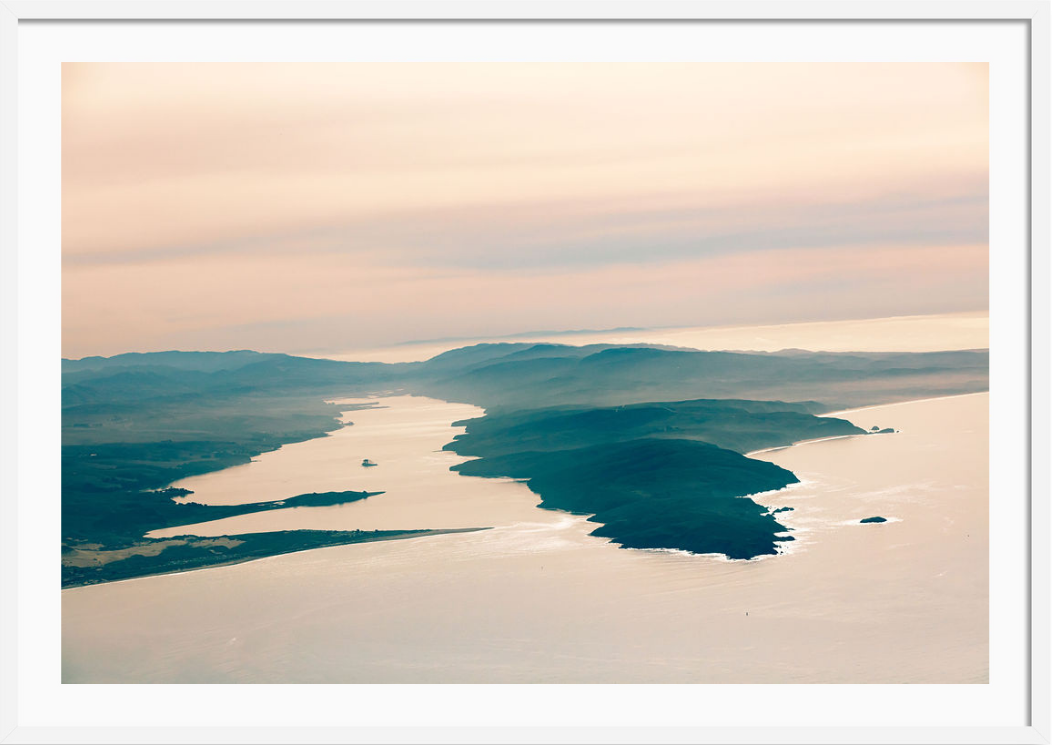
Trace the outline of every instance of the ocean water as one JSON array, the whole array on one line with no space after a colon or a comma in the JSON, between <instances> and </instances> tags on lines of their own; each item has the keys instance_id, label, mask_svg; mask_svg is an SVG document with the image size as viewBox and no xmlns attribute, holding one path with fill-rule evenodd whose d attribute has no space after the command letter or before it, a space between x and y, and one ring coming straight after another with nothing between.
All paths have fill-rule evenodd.
<instances>
[{"instance_id":1,"label":"ocean water","mask_svg":"<svg viewBox=\"0 0 1052 745\"><path fill-rule=\"evenodd\" d=\"M897 433L820 441L754 454L794 471L803 483L753 497L763 505L794 508L780 517L796 538L784 554L745 562L673 552L624 550L588 534L595 526L582 518L536 508L537 497L517 481L470 479L447 470L462 458L440 449L458 431L451 423L482 412L469 406L407 396L378 399L375 409L347 412L348 426L325 437L262 455L253 463L180 482L206 503L252 502L328 490L384 490L385 494L345 506L274 511L161 532L221 533L296 528L362 529L492 527L480 532L327 548L218 568L63 590L63 682L366 683L395 682L985 682L988 678L988 394L975 394L869 408L840 414L863 427L895 427ZM859 519L879 515L890 522L860 525ZM380 464L362 469L363 457Z\"/></svg>"}]
</instances>

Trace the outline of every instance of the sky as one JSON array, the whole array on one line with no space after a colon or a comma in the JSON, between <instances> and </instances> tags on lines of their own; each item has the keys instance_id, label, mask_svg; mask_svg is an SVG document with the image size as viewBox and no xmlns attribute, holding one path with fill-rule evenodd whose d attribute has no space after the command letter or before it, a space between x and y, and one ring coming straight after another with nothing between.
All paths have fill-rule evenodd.
<instances>
[{"instance_id":1,"label":"sky","mask_svg":"<svg viewBox=\"0 0 1052 745\"><path fill-rule=\"evenodd\" d=\"M496 336L542 330L771 324L986 310L988 306L988 73L986 64L914 63L65 63L62 70L63 356L175 349L250 349L318 354L431 338Z\"/></svg>"}]
</instances>

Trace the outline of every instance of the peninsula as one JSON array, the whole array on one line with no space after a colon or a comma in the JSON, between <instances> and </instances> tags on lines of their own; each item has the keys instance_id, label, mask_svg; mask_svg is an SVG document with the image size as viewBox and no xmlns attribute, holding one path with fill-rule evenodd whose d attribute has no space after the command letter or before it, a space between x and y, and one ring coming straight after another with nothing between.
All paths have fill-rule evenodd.
<instances>
[{"instance_id":1,"label":"peninsula","mask_svg":"<svg viewBox=\"0 0 1052 745\"><path fill-rule=\"evenodd\" d=\"M793 539L771 511L744 496L779 489L799 481L794 474L773 464L749 458L741 453L812 438L867 434L846 420L809 414L819 404L705 399L609 407L548 409L495 414L462 422L467 431L445 447L462 455L478 457L452 468L465 476L520 478L541 498L540 507L587 515L601 525L591 534L606 537L625 548L672 549L744 559L778 553L778 543Z\"/></svg>"}]
</instances>

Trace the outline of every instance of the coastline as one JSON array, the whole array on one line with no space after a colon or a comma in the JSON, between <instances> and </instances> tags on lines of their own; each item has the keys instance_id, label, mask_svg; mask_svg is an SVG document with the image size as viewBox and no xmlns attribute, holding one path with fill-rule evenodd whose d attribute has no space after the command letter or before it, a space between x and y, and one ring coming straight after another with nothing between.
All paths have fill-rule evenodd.
<instances>
[{"instance_id":1,"label":"coastline","mask_svg":"<svg viewBox=\"0 0 1052 745\"><path fill-rule=\"evenodd\" d=\"M747 496L770 510L788 506L793 509L779 514L779 521L790 527L797 540L780 544L779 556L797 553L804 549L811 541L798 539L817 527L809 522L815 518L793 503L787 504L786 499L776 499L777 496L788 497L791 503L800 492L806 492L808 487L818 485L812 478L815 474L797 472L797 466L792 466L793 473L799 478L799 482L780 489ZM931 397L848 409L817 415L847 418L850 422L853 414L899 407L980 396L989 396L989 391ZM825 442L865 439L872 433L868 432L864 435L848 435L802 441L785 446L763 449L747 453L747 457L777 453L777 457L791 459L802 450L801 446ZM858 524L857 519L834 520L831 525L846 527ZM902 518L887 514L886 523L902 523ZM766 501L758 501L757 497L766 497ZM879 505L877 514L886 507ZM788 463L783 462L784 467L790 467Z\"/></svg>"},{"instance_id":2,"label":"coastline","mask_svg":"<svg viewBox=\"0 0 1052 745\"><path fill-rule=\"evenodd\" d=\"M848 414L882 408L958 398L983 395L989 395L989 390L967 393L907 400L828 412L815 415L819 417L841 417ZM828 441L863 437L878 433L867 432L863 434L853 434L803 440L791 444L751 451L743 454L747 457L769 452L774 452L805 445Z\"/></svg>"},{"instance_id":3,"label":"coastline","mask_svg":"<svg viewBox=\"0 0 1052 745\"><path fill-rule=\"evenodd\" d=\"M588 535L588 521L539 510L523 486L445 476L449 459L435 452L387 470L389 501L362 502L353 510L393 520L432 504L460 524L497 527L447 540L380 541L349 550L299 554L153 582L115 582L63 595L63 681L76 682L524 683L529 682L724 683L747 682L955 683L987 680L987 497L985 400L961 398L895 409L900 436L827 441L822 447L794 448L763 455L799 474L802 484L754 499L788 506L798 542L776 560L746 562L656 550L627 551ZM442 438L438 414L425 415L419 444L404 439L413 401L402 400L381 417L378 411L354 436L384 464L396 464L395 452L380 449L384 441L413 453ZM429 468L425 481L442 473L445 489L421 495L419 468ZM456 507L465 491L473 494L475 523ZM883 525L855 524L873 514L890 519ZM244 618L262 613L269 623L245 625ZM291 638L298 654L286 658ZM360 455L353 441L341 448Z\"/></svg>"},{"instance_id":4,"label":"coastline","mask_svg":"<svg viewBox=\"0 0 1052 745\"><path fill-rule=\"evenodd\" d=\"M861 434L851 434L803 440L794 443L756 450L744 453L745 456L750 458L758 454L783 450L802 445L844 439L869 436L869 432ZM817 415L821 417L827 415Z\"/></svg>"},{"instance_id":5,"label":"coastline","mask_svg":"<svg viewBox=\"0 0 1052 745\"><path fill-rule=\"evenodd\" d=\"M953 394L892 402L884 404L877 404L836 411L826 412L815 416L826 417L837 416L879 408L908 405L911 404L972 396L989 395L990 391L989 389L982 391L977 391L959 394Z\"/></svg>"},{"instance_id":6,"label":"coastline","mask_svg":"<svg viewBox=\"0 0 1052 745\"><path fill-rule=\"evenodd\" d=\"M310 546L275 551L262 556L249 556L230 559L216 557L219 561L182 569L154 571L135 576L108 580L80 582L71 583L61 589L74 589L92 584L124 582L147 577L184 573L251 562L264 558L314 550L333 546ZM775 495L790 496L806 484L806 478L799 483L791 484L781 488L741 496L770 511L787 505ZM454 528L408 532L401 535L369 536L332 545L349 545L356 543L397 540L453 533L472 532L488 528ZM807 541L794 540L784 541L777 542L776 552L749 559L730 558L720 553L681 551L685 554L712 558L724 562L738 562L797 553ZM954 399L980 395L988 395L988 392L975 392L873 405L823 414L818 416L843 416L872 410L947 399ZM864 434L849 434L805 440L772 448L766 448L745 453L745 457L760 460L769 460L755 457L764 454L788 451L802 445L861 438ZM796 539L808 531L801 529L799 510L795 510L779 515L779 521L788 528L792 529L790 534ZM644 547L637 547L637 550L677 552L681 550ZM351 403L351 398L333 403ZM328 432L323 437L332 437L335 432ZM231 534L235 539L238 534Z\"/></svg>"},{"instance_id":7,"label":"coastline","mask_svg":"<svg viewBox=\"0 0 1052 745\"><path fill-rule=\"evenodd\" d=\"M68 585L61 588L63 592L101 585L109 585L132 582L147 578L190 573L254 562L280 556L316 551L363 543L404 540L449 534L478 532L493 529L489 527L473 527L471 528L427 529L407 531L399 535L368 535L363 538L325 546L318 546L281 550L262 556L253 556L231 559L189 568L167 571L156 571L125 578L92 582L82 582Z\"/></svg>"}]
</instances>

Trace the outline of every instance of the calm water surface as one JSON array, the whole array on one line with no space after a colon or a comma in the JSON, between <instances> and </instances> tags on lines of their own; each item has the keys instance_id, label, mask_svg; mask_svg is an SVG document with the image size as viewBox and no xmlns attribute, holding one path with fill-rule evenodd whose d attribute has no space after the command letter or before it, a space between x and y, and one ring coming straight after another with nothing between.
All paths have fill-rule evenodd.
<instances>
[{"instance_id":1,"label":"calm water surface","mask_svg":"<svg viewBox=\"0 0 1052 745\"><path fill-rule=\"evenodd\" d=\"M743 563L677 553L623 550L587 534L594 526L583 519L536 508L537 499L520 482L464 478L447 469L462 458L439 449L459 431L451 422L482 413L473 407L414 397L381 398L377 409L348 412L349 425L329 436L264 454L250 464L180 482L201 502L220 504L277 499L311 491L382 490L385 494L345 506L281 510L154 533L199 535L294 528L364 529L494 527L488 531L322 549L222 567L63 591L63 678L70 682L985 682L988 676L988 399L987 393L870 408L841 414L863 427L893 426L898 434L826 440L754 455L793 470L804 483L754 497L762 504L795 508L781 517L797 538L786 554ZM889 523L861 526L859 518L884 515ZM380 465L362 469L363 457Z\"/></svg>"}]
</instances>

